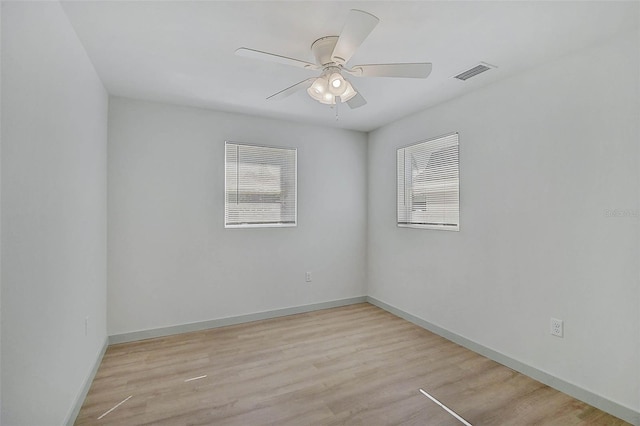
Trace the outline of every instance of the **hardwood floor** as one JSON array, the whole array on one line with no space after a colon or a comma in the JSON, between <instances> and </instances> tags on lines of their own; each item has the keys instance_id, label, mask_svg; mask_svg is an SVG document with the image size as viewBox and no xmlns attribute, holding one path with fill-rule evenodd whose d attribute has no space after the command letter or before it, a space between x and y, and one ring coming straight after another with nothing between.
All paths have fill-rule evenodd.
<instances>
[{"instance_id":1,"label":"hardwood floor","mask_svg":"<svg viewBox=\"0 0 640 426\"><path fill-rule=\"evenodd\" d=\"M462 425L457 419L419 392L420 387L473 425L623 425L627 423L468 350L369 304L365 303L203 331L110 346L107 351L76 421L76 425L325 425Z\"/></svg>"}]
</instances>

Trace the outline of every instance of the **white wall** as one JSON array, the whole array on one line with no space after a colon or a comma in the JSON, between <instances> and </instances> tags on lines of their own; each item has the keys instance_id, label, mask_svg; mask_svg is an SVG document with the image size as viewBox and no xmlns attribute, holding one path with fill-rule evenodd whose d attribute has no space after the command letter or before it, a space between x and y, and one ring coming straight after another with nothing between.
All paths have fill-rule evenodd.
<instances>
[{"instance_id":1,"label":"white wall","mask_svg":"<svg viewBox=\"0 0 640 426\"><path fill-rule=\"evenodd\" d=\"M324 128L248 116L111 97L109 112L108 185L109 236L108 241L108 332L112 335L254 313L365 295L366 209L366 135L358 132ZM224 229L224 140L298 148L298 226L294 228ZM312 284L304 283L305 271L312 271Z\"/></svg>"},{"instance_id":2,"label":"white wall","mask_svg":"<svg viewBox=\"0 0 640 426\"><path fill-rule=\"evenodd\" d=\"M2 2L2 9L2 219L2 290L1 325L2 419L3 425L59 425L66 421L106 340L106 143L108 96L58 2ZM88 336L85 336L85 319L89 316Z\"/></svg>"},{"instance_id":3,"label":"white wall","mask_svg":"<svg viewBox=\"0 0 640 426\"><path fill-rule=\"evenodd\" d=\"M1 270L2 259L1 252L1 243L0 246L0 426L2 423L2 379L2 372L1 365L2 367L1 356L2 351L1 348L1 320L2 316L1 311L1 305L2 307L1 298L2 283L1 279L2 275ZM2 100L1 88L2 74L1 47L0 48L0 217L2 209L1 204L1 165L2 129L2 124L1 126L2 119L1 104L2 106L1 98ZM2 6L0 3L0 46L1 46L2 32ZM0 221L0 236L1 234L1 219Z\"/></svg>"},{"instance_id":4,"label":"white wall","mask_svg":"<svg viewBox=\"0 0 640 426\"><path fill-rule=\"evenodd\" d=\"M639 36L635 33L552 63L391 124L370 134L369 145L368 295L429 322L638 412L640 408L639 382L640 336L639 305L639 218L633 215L640 206L638 201L639 81ZM460 233L395 227L395 150L402 145L456 131L460 133L461 193L461 229ZM551 316L565 320L565 336L562 340L549 334ZM632 217L605 217L608 209L629 210Z\"/></svg>"}]
</instances>

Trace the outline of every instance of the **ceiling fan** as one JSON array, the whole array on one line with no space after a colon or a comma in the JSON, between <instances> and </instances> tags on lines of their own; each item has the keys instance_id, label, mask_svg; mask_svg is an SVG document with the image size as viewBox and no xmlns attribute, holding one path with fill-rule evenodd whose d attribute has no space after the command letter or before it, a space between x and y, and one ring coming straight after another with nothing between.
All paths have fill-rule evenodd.
<instances>
[{"instance_id":1,"label":"ceiling fan","mask_svg":"<svg viewBox=\"0 0 640 426\"><path fill-rule=\"evenodd\" d=\"M365 99L342 74L346 73L358 77L380 77L425 78L431 73L432 63L399 63L355 65L347 68L347 63L358 48L379 22L378 18L371 14L360 10L352 9L348 14L346 22L340 35L323 37L312 43L311 48L317 63L309 62L275 54L242 47L235 51L236 55L252 58L261 59L311 70L322 70L320 76L306 79L268 97L267 99L282 99L304 88L312 98L324 104L335 105L337 101L345 102L353 109L367 104Z\"/></svg>"}]
</instances>

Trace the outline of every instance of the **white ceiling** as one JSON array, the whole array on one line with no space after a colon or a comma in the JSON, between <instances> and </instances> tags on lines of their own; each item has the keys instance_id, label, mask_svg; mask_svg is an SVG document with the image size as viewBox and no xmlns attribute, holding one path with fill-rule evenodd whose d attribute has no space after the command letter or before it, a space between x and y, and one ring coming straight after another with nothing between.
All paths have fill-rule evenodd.
<instances>
[{"instance_id":1,"label":"white ceiling","mask_svg":"<svg viewBox=\"0 0 640 426\"><path fill-rule=\"evenodd\" d=\"M230 111L364 131L369 131L387 123L609 38L638 26L638 2L541 2L374 1L360 2L336 1L257 1L201 1L197 2L177 1L96 1L92 2L63 2L63 7L108 91L114 95ZM369 104L354 110L340 104L338 122L334 110L313 100L303 90L283 100L265 100L268 96L319 72L235 56L235 48L247 47L313 62L310 46L313 41L326 35L339 35L350 8L365 10L381 19L348 64L407 62L433 62L433 72L428 79L350 78ZM498 67L464 83L451 77L483 61Z\"/></svg>"}]
</instances>

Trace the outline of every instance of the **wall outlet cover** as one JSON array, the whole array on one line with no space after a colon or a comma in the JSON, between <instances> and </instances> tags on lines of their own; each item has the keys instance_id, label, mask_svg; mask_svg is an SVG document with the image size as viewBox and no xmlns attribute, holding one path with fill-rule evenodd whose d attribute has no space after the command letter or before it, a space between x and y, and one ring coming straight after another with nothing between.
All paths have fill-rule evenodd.
<instances>
[{"instance_id":1,"label":"wall outlet cover","mask_svg":"<svg viewBox=\"0 0 640 426\"><path fill-rule=\"evenodd\" d=\"M558 319L554 318L551 318L551 334L558 337L563 337L563 320Z\"/></svg>"}]
</instances>

